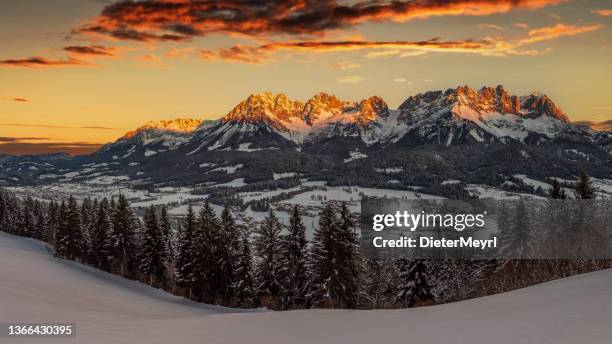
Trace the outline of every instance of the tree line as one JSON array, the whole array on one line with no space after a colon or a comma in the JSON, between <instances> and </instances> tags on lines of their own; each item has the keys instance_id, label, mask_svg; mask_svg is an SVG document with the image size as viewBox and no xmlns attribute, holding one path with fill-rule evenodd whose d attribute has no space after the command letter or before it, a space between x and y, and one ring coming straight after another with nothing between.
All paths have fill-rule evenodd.
<instances>
[{"instance_id":1,"label":"tree line","mask_svg":"<svg viewBox=\"0 0 612 344\"><path fill-rule=\"evenodd\" d=\"M302 211L297 205L293 208L287 225L282 224L271 209L260 224L237 223L227 206L218 214L207 201L198 210L189 205L179 222L170 218L166 205L148 206L141 217L137 216L125 196L99 199L86 198L79 202L72 196L60 201L44 202L30 197L23 199L0 188L0 229L6 232L47 242L56 256L75 261L201 302L241 308L264 307L279 310L310 308L397 308L456 301L503 291L573 274L609 267L609 261L577 260L568 261L540 260L508 264L505 260L412 259L403 257L389 259L366 257L361 252L355 216L344 202L327 202L319 214L319 221L311 240L307 240ZM526 230L533 227L523 203L514 208L513 217L521 219L505 230L518 243L534 233ZM595 196L588 176L584 175L576 185L576 197L583 198ZM560 198L562 190L554 185L549 192L551 198Z\"/></svg>"},{"instance_id":2,"label":"tree line","mask_svg":"<svg viewBox=\"0 0 612 344\"><path fill-rule=\"evenodd\" d=\"M145 209L142 219L138 217L123 194L111 199L85 199L80 202L72 196L60 201L45 202L31 198L21 199L4 190L0 190L0 229L9 233L48 242L56 256L78 262L184 296L194 301L236 307L266 307L280 310L317 307L328 308L349 308L368 307L370 299L366 291L368 276L367 259L361 255L356 226L355 216L344 203L328 202L321 211L319 224L311 241L307 240L301 209L296 205L292 210L288 225L283 225L271 210L259 225L237 224L229 208L224 208L219 217L208 201L197 211L190 204L178 226L171 220L166 206L151 206ZM408 300L414 284L420 288L419 274L405 272L405 281L397 286L411 286L401 293L403 300ZM410 270L411 262L405 261L405 270ZM420 294L430 295L429 291Z\"/></svg>"}]
</instances>

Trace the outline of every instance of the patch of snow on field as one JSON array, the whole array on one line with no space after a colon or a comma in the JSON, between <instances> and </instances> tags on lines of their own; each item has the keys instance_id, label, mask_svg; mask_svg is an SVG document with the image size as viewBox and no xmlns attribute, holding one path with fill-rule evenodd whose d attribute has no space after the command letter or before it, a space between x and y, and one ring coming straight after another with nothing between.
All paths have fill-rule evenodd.
<instances>
[{"instance_id":1,"label":"patch of snow on field","mask_svg":"<svg viewBox=\"0 0 612 344\"><path fill-rule=\"evenodd\" d=\"M239 164L234 166L229 166L219 167L206 172L206 173L221 172L225 172L228 174L232 174L236 172L239 169L243 168L244 166L243 164Z\"/></svg>"},{"instance_id":2,"label":"patch of snow on field","mask_svg":"<svg viewBox=\"0 0 612 344\"><path fill-rule=\"evenodd\" d=\"M395 174L403 172L403 168L401 167L389 167L387 168L377 168L376 171L380 173L391 174Z\"/></svg>"},{"instance_id":3,"label":"patch of snow on field","mask_svg":"<svg viewBox=\"0 0 612 344\"><path fill-rule=\"evenodd\" d=\"M273 173L273 179L276 180L287 178L292 178L298 175L297 174L296 172L286 172L284 173Z\"/></svg>"},{"instance_id":4,"label":"patch of snow on field","mask_svg":"<svg viewBox=\"0 0 612 344\"><path fill-rule=\"evenodd\" d=\"M356 149L350 152L349 153L349 157L345 159L344 158L344 163L346 163L360 159L367 158L367 155L360 152L358 151L360 150Z\"/></svg>"},{"instance_id":5,"label":"patch of snow on field","mask_svg":"<svg viewBox=\"0 0 612 344\"><path fill-rule=\"evenodd\" d=\"M238 178L226 183L216 184L211 187L232 187L236 188L241 187L247 185L247 183L245 183L245 178Z\"/></svg>"},{"instance_id":6,"label":"patch of snow on field","mask_svg":"<svg viewBox=\"0 0 612 344\"><path fill-rule=\"evenodd\" d=\"M146 150L144 154L146 158L147 157L154 155L158 153L157 151L150 150Z\"/></svg>"}]
</instances>

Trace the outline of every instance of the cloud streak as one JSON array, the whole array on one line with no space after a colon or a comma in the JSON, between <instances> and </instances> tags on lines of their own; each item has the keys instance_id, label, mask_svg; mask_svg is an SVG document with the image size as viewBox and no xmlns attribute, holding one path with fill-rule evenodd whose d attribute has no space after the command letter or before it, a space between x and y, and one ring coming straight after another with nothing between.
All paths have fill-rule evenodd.
<instances>
[{"instance_id":1,"label":"cloud streak","mask_svg":"<svg viewBox=\"0 0 612 344\"><path fill-rule=\"evenodd\" d=\"M366 58L377 58L394 56L407 57L419 56L428 52L473 53L488 56L535 56L548 53L551 48L535 49L525 49L526 46L567 36L572 36L600 30L603 26L598 24L579 26L559 23L553 26L537 28L528 31L526 35L510 40L500 37L477 40L472 39L444 41L437 38L421 41L367 41L363 40L276 42L255 46L236 45L232 47L215 50L200 50L200 57L206 60L220 60L256 64L265 62L271 59L276 52L305 52L310 53L348 51L375 50L366 54Z\"/></svg>"},{"instance_id":2,"label":"cloud streak","mask_svg":"<svg viewBox=\"0 0 612 344\"><path fill-rule=\"evenodd\" d=\"M0 126L24 127L36 128L59 129L77 129L100 130L109 130L120 131L125 129L111 127L97 126L63 126L43 124L34 124L12 123L0 123Z\"/></svg>"},{"instance_id":3,"label":"cloud streak","mask_svg":"<svg viewBox=\"0 0 612 344\"><path fill-rule=\"evenodd\" d=\"M72 155L87 154L92 153L100 149L102 145L100 144L84 142L37 142L33 143L25 142L20 142L0 141L0 153L15 155L28 155L32 154L55 153L64 152Z\"/></svg>"},{"instance_id":4,"label":"cloud streak","mask_svg":"<svg viewBox=\"0 0 612 344\"><path fill-rule=\"evenodd\" d=\"M592 10L591 12L598 15L603 16L612 16L612 10L610 9L600 9L596 10Z\"/></svg>"},{"instance_id":5,"label":"cloud streak","mask_svg":"<svg viewBox=\"0 0 612 344\"><path fill-rule=\"evenodd\" d=\"M0 60L0 66L18 67L31 68L51 68L58 67L81 66L79 67L88 66L92 66L91 63L74 58L63 59L55 60L44 57L35 56L37 57L33 57L18 59L14 59Z\"/></svg>"},{"instance_id":6,"label":"cloud streak","mask_svg":"<svg viewBox=\"0 0 612 344\"><path fill-rule=\"evenodd\" d=\"M153 41L183 41L213 33L257 35L323 35L329 30L349 28L368 22L404 22L409 20L443 16L483 16L508 12L519 9L533 10L565 2L568 0L403 0L387 1L379 0L346 3L335 0L273 0L263 1L207 0L194 1L184 0L148 0L140 1L122 0L106 6L100 15L92 19L86 24L73 29L73 34L89 34L109 36L116 39L148 42Z\"/></svg>"},{"instance_id":7,"label":"cloud streak","mask_svg":"<svg viewBox=\"0 0 612 344\"><path fill-rule=\"evenodd\" d=\"M30 102L28 99L20 97L0 97L1 100L4 100L16 102L26 103Z\"/></svg>"},{"instance_id":8,"label":"cloud streak","mask_svg":"<svg viewBox=\"0 0 612 344\"><path fill-rule=\"evenodd\" d=\"M107 47L99 45L91 45L87 46L68 46L63 48L64 51L75 54L82 55L105 56L110 56L108 57L116 56L117 49L112 47Z\"/></svg>"}]
</instances>

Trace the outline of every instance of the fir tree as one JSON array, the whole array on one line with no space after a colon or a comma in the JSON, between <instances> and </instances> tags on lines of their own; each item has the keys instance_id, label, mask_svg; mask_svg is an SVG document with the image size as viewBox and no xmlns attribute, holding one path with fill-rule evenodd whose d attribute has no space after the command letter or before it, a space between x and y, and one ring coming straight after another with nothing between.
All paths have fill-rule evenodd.
<instances>
[{"instance_id":1,"label":"fir tree","mask_svg":"<svg viewBox=\"0 0 612 344\"><path fill-rule=\"evenodd\" d=\"M161 235L162 235L161 239L164 243L166 253L168 262L173 261L174 257L173 237L173 233L166 206L162 205L159 211L159 224L161 231Z\"/></svg>"},{"instance_id":2,"label":"fir tree","mask_svg":"<svg viewBox=\"0 0 612 344\"><path fill-rule=\"evenodd\" d=\"M46 227L47 221L45 212L46 212L43 202L36 201L34 204L34 220L32 237L38 240L45 241L47 240L47 231Z\"/></svg>"},{"instance_id":3,"label":"fir tree","mask_svg":"<svg viewBox=\"0 0 612 344\"><path fill-rule=\"evenodd\" d=\"M338 299L339 288L341 289L336 262L337 242L338 242L336 225L337 225L336 211L332 203L327 203L324 208L320 213L319 224L314 233L312 245L312 258L313 286L312 297L315 304L318 304L332 308L338 307L340 303Z\"/></svg>"},{"instance_id":4,"label":"fir tree","mask_svg":"<svg viewBox=\"0 0 612 344\"><path fill-rule=\"evenodd\" d=\"M143 239L140 254L140 261L139 270L148 277L148 284L151 285L164 283L166 278L166 250L165 243L158 219L157 215L157 211L153 205L145 210L144 219L144 226Z\"/></svg>"},{"instance_id":5,"label":"fir tree","mask_svg":"<svg viewBox=\"0 0 612 344\"><path fill-rule=\"evenodd\" d=\"M218 297L221 293L223 278L220 264L221 260L219 251L220 243L222 239L220 225L213 208L206 201L198 214L196 229L193 235L194 268L193 272L196 296L197 300L202 300L209 303L216 303Z\"/></svg>"},{"instance_id":6,"label":"fir tree","mask_svg":"<svg viewBox=\"0 0 612 344\"><path fill-rule=\"evenodd\" d=\"M557 179L553 179L551 186L548 191L549 197L553 199L566 199L567 197L565 193L565 191L561 186Z\"/></svg>"},{"instance_id":7,"label":"fir tree","mask_svg":"<svg viewBox=\"0 0 612 344\"><path fill-rule=\"evenodd\" d=\"M583 171L579 177L576 184L574 193L576 199L591 199L595 198L595 190L592 185L592 183L589 176Z\"/></svg>"},{"instance_id":8,"label":"fir tree","mask_svg":"<svg viewBox=\"0 0 612 344\"><path fill-rule=\"evenodd\" d=\"M112 229L110 237L113 250L114 265L119 269L121 275L129 277L133 275L136 255L135 235L136 235L137 222L125 196L120 195L116 204L112 218Z\"/></svg>"},{"instance_id":9,"label":"fir tree","mask_svg":"<svg viewBox=\"0 0 612 344\"><path fill-rule=\"evenodd\" d=\"M254 299L255 295L253 273L252 259L249 236L245 230L240 241L235 277L234 291L237 305L244 308L248 308L255 305Z\"/></svg>"},{"instance_id":10,"label":"fir tree","mask_svg":"<svg viewBox=\"0 0 612 344\"><path fill-rule=\"evenodd\" d=\"M304 305L308 286L307 261L308 251L305 230L300 210L296 204L293 209L288 228L288 234L284 239L284 253L285 257L284 261L286 265L285 282L283 288L285 290L287 307L294 309L300 305Z\"/></svg>"},{"instance_id":11,"label":"fir tree","mask_svg":"<svg viewBox=\"0 0 612 344\"><path fill-rule=\"evenodd\" d=\"M110 206L107 198L104 198L99 204L97 213L91 235L91 241L92 243L90 253L94 266L105 271L110 271L113 250L110 236L112 228L110 216Z\"/></svg>"},{"instance_id":12,"label":"fir tree","mask_svg":"<svg viewBox=\"0 0 612 344\"><path fill-rule=\"evenodd\" d=\"M282 258L281 235L282 227L278 219L271 209L263 222L257 229L254 243L255 253L257 258L256 273L258 280L257 290L266 304L273 307L279 307L279 298L281 291L281 281L280 279L283 265Z\"/></svg>"},{"instance_id":13,"label":"fir tree","mask_svg":"<svg viewBox=\"0 0 612 344\"><path fill-rule=\"evenodd\" d=\"M507 259L516 258L527 258L531 257L531 240L532 236L531 231L531 225L529 219L529 215L523 198L520 198L515 209L515 213L513 217L513 224L509 225L508 230L502 234L503 247L501 252L503 257Z\"/></svg>"},{"instance_id":14,"label":"fir tree","mask_svg":"<svg viewBox=\"0 0 612 344\"><path fill-rule=\"evenodd\" d=\"M221 215L220 228L221 239L217 241L216 253L218 262L220 279L220 293L224 304L229 305L234 293L233 288L235 281L234 271L236 267L238 254L240 243L240 238L238 230L234 220L228 207L225 207Z\"/></svg>"},{"instance_id":15,"label":"fir tree","mask_svg":"<svg viewBox=\"0 0 612 344\"><path fill-rule=\"evenodd\" d=\"M21 216L20 222L17 234L22 236L31 237L32 235L34 225L33 206L33 201L29 196L23 203L20 214Z\"/></svg>"},{"instance_id":16,"label":"fir tree","mask_svg":"<svg viewBox=\"0 0 612 344\"><path fill-rule=\"evenodd\" d=\"M79 207L74 197L70 196L67 204L63 201L60 207L57 234L57 254L62 257L72 260L76 260L83 257L83 238L81 224Z\"/></svg>"},{"instance_id":17,"label":"fir tree","mask_svg":"<svg viewBox=\"0 0 612 344\"><path fill-rule=\"evenodd\" d=\"M431 287L428 282L428 270L423 259L411 260L404 258L400 258L397 262L399 273L400 284L398 287L396 302L400 304L404 307L412 307L416 305L420 302L431 302L435 300L431 291Z\"/></svg>"},{"instance_id":18,"label":"fir tree","mask_svg":"<svg viewBox=\"0 0 612 344\"><path fill-rule=\"evenodd\" d=\"M191 300L192 296L194 277L194 259L195 255L193 251L193 236L196 229L196 219L191 205L189 205L187 212L179 231L177 246L176 269L176 282L177 286L188 289L188 296Z\"/></svg>"},{"instance_id":19,"label":"fir tree","mask_svg":"<svg viewBox=\"0 0 612 344\"><path fill-rule=\"evenodd\" d=\"M338 256L337 261L340 280L342 286L340 297L342 308L347 307L351 308L355 307L355 303L358 296L359 288L360 263L361 259L359 253L359 244L355 226L355 221L353 215L348 208L346 203L342 203L338 221L338 248L336 253Z\"/></svg>"}]
</instances>

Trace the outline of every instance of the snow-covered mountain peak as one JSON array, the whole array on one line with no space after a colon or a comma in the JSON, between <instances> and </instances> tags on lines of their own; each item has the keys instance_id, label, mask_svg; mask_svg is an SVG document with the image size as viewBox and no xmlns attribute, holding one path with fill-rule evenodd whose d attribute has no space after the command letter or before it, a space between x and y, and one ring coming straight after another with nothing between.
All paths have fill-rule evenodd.
<instances>
[{"instance_id":1,"label":"snow-covered mountain peak","mask_svg":"<svg viewBox=\"0 0 612 344\"><path fill-rule=\"evenodd\" d=\"M150 121L134 130L126 133L122 138L125 139L129 139L134 137L141 133L153 130L163 132L175 132L181 134L185 134L190 133L194 131L199 127L203 120L198 119L188 118L177 118L172 120Z\"/></svg>"},{"instance_id":2,"label":"snow-covered mountain peak","mask_svg":"<svg viewBox=\"0 0 612 344\"><path fill-rule=\"evenodd\" d=\"M253 94L241 102L228 113L223 119L224 122L236 122L254 124L267 124L276 127L282 127L282 122L289 122L292 117L299 116L303 105L301 102L289 100L287 96L283 94L277 94L275 95L270 92Z\"/></svg>"}]
</instances>

